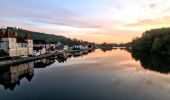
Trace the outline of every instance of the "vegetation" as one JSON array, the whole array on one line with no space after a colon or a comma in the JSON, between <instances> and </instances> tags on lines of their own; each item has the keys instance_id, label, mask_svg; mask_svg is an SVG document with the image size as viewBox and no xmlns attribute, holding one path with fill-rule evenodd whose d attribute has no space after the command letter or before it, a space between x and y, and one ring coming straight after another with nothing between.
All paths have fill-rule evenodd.
<instances>
[{"instance_id":1,"label":"vegetation","mask_svg":"<svg viewBox=\"0 0 170 100\"><path fill-rule=\"evenodd\" d=\"M109 43L103 42L105 43L99 44L96 46L99 48L107 48L120 47L126 47L128 45L126 44L122 44L124 43L119 44L113 43Z\"/></svg>"},{"instance_id":2,"label":"vegetation","mask_svg":"<svg viewBox=\"0 0 170 100\"><path fill-rule=\"evenodd\" d=\"M8 56L8 52L7 54L4 50L0 50L0 57L5 57ZM1 58L0 59L1 61Z\"/></svg>"},{"instance_id":3,"label":"vegetation","mask_svg":"<svg viewBox=\"0 0 170 100\"><path fill-rule=\"evenodd\" d=\"M134 51L138 51L156 53L170 53L170 28L161 28L159 29L154 29L147 31L143 33L141 38L137 38L133 39L134 40L130 43L127 44L130 45Z\"/></svg>"},{"instance_id":4,"label":"vegetation","mask_svg":"<svg viewBox=\"0 0 170 100\"><path fill-rule=\"evenodd\" d=\"M18 29L13 27L6 27L11 30L16 30L19 36L24 37L26 33L27 35L27 33L30 34L32 36L33 40L44 40L54 43L60 42L59 41L65 45L74 46L72 45L78 44L76 45L80 44L84 45L89 44L95 44L87 41L84 41L76 39L72 39L68 38L65 37L60 35L50 34L43 33L30 31L19 28Z\"/></svg>"}]
</instances>

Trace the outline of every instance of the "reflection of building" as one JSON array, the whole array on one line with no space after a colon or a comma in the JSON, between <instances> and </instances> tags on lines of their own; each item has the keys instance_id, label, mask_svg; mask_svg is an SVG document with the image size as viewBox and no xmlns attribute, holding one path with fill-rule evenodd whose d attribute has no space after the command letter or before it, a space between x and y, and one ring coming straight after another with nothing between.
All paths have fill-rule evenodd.
<instances>
[{"instance_id":1,"label":"reflection of building","mask_svg":"<svg viewBox=\"0 0 170 100\"><path fill-rule=\"evenodd\" d=\"M58 58L56 59L59 63L63 63L67 61L67 58Z\"/></svg>"},{"instance_id":2,"label":"reflection of building","mask_svg":"<svg viewBox=\"0 0 170 100\"><path fill-rule=\"evenodd\" d=\"M76 51L72 53L74 57L78 57L82 55L84 53L81 51Z\"/></svg>"},{"instance_id":3,"label":"reflection of building","mask_svg":"<svg viewBox=\"0 0 170 100\"><path fill-rule=\"evenodd\" d=\"M10 57L11 56L16 56L25 55L32 54L33 52L33 41L30 35L28 34L26 34L24 38L23 38L19 36L18 35L17 30L8 28L6 29L0 29L0 41L1 41L0 45L0 49L1 49L8 53Z\"/></svg>"},{"instance_id":4,"label":"reflection of building","mask_svg":"<svg viewBox=\"0 0 170 100\"><path fill-rule=\"evenodd\" d=\"M73 57L79 57L82 56L80 57L87 55L92 52L94 51L90 50L83 50L81 51L76 51L72 52Z\"/></svg>"},{"instance_id":5,"label":"reflection of building","mask_svg":"<svg viewBox=\"0 0 170 100\"><path fill-rule=\"evenodd\" d=\"M20 84L20 80L25 77L26 77L28 81L32 81L31 80L34 74L34 69L33 65L34 67L34 62L28 62L30 63L21 64L16 66L12 66L8 68L2 69L0 69L0 84L5 85L3 86L7 89L8 88L12 90L16 87L15 86Z\"/></svg>"},{"instance_id":6,"label":"reflection of building","mask_svg":"<svg viewBox=\"0 0 170 100\"><path fill-rule=\"evenodd\" d=\"M34 62L34 68L44 68L48 66L49 65L50 65L55 62L55 59L49 59L45 58L47 59L41 59Z\"/></svg>"}]
</instances>

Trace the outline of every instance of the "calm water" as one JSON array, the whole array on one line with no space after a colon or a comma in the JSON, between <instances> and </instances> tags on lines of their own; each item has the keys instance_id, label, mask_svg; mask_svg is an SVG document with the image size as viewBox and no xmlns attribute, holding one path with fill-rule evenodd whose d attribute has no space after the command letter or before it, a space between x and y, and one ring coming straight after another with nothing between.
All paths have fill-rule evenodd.
<instances>
[{"instance_id":1,"label":"calm water","mask_svg":"<svg viewBox=\"0 0 170 100\"><path fill-rule=\"evenodd\" d=\"M96 50L88 54L84 53L85 54L79 57L79 52L75 53L74 57L69 58L65 60L57 59L59 60L49 59L45 59L16 66L12 66L8 68L0 68L0 100L45 100L49 99L58 100L120 100L170 100L170 74L169 76L170 68L169 57L155 55L136 53L131 54L124 50L114 49L115 50L107 51Z\"/></svg>"}]
</instances>

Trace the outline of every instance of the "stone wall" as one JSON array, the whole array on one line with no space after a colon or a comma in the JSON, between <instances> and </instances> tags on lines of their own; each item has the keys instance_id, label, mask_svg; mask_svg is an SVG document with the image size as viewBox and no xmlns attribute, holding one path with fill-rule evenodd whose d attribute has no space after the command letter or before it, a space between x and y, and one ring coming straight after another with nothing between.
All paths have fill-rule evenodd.
<instances>
[{"instance_id":1,"label":"stone wall","mask_svg":"<svg viewBox=\"0 0 170 100\"><path fill-rule=\"evenodd\" d=\"M29 49L29 50L26 48L23 48L19 49L13 50L15 49L11 50L9 50L9 56L19 56L24 55L33 54L33 49Z\"/></svg>"}]
</instances>

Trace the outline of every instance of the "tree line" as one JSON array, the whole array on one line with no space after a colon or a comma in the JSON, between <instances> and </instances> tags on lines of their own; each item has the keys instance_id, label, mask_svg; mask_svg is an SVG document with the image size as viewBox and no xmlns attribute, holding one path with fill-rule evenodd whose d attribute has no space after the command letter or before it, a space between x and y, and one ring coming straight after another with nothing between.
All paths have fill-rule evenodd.
<instances>
[{"instance_id":1,"label":"tree line","mask_svg":"<svg viewBox=\"0 0 170 100\"><path fill-rule=\"evenodd\" d=\"M84 45L88 45L86 44L90 45L94 45L95 43L90 42L81 40L68 38L60 35L50 34L38 32L35 32L19 28L11 27L7 27L7 29L14 30L16 30L18 34L18 36L24 37L26 33L30 34L34 41L35 40L45 40L50 42L53 43L61 42L62 44L71 46L76 45L81 45L79 44Z\"/></svg>"},{"instance_id":2,"label":"tree line","mask_svg":"<svg viewBox=\"0 0 170 100\"><path fill-rule=\"evenodd\" d=\"M160 28L156 29L152 29L145 32L144 32L140 38L138 37L133 39L131 43L128 43L128 46L129 44L132 48L132 50L137 51L147 52L156 53L170 53L170 28Z\"/></svg>"}]
</instances>

